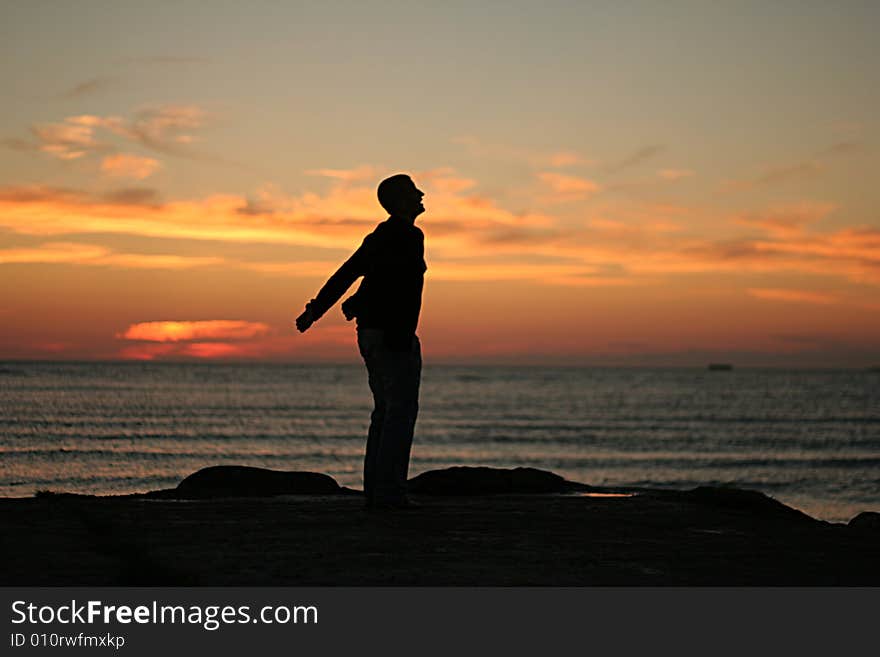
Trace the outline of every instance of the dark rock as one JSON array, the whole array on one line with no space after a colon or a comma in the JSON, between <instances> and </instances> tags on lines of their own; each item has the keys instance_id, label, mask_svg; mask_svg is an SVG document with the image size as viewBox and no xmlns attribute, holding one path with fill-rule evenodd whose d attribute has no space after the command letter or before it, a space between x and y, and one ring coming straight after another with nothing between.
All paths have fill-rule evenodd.
<instances>
[{"instance_id":1,"label":"dark rock","mask_svg":"<svg viewBox=\"0 0 880 657\"><path fill-rule=\"evenodd\" d=\"M220 497L253 497L292 494L313 494L317 495L336 494L344 492L333 478L325 474L308 472L286 472L246 466L214 466L200 470L181 481L176 490L177 497L186 499Z\"/></svg>"},{"instance_id":2,"label":"dark rock","mask_svg":"<svg viewBox=\"0 0 880 657\"><path fill-rule=\"evenodd\" d=\"M177 489L161 489L149 491L145 493L138 493L122 496L121 497L156 499L178 499L180 496Z\"/></svg>"},{"instance_id":3,"label":"dark rock","mask_svg":"<svg viewBox=\"0 0 880 657\"><path fill-rule=\"evenodd\" d=\"M459 466L425 472L410 480L408 484L410 493L432 495L474 495L532 493L558 493L582 490L591 490L589 486L568 481L554 473L533 468L502 469L485 467L468 467Z\"/></svg>"},{"instance_id":4,"label":"dark rock","mask_svg":"<svg viewBox=\"0 0 880 657\"><path fill-rule=\"evenodd\" d=\"M849 521L848 526L859 530L880 531L880 513L867 511L858 514Z\"/></svg>"},{"instance_id":5,"label":"dark rock","mask_svg":"<svg viewBox=\"0 0 880 657\"><path fill-rule=\"evenodd\" d=\"M703 486L678 494L688 501L710 505L714 507L740 511L748 513L756 518L775 518L796 521L817 521L801 511L788 506L758 491L748 490L729 487L715 487Z\"/></svg>"}]
</instances>

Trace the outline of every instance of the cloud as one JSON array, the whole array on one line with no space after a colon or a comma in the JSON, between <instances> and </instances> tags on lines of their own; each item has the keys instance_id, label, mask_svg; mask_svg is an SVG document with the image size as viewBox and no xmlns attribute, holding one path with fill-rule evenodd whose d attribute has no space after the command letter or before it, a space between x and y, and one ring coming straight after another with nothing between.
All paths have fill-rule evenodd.
<instances>
[{"instance_id":1,"label":"cloud","mask_svg":"<svg viewBox=\"0 0 880 657\"><path fill-rule=\"evenodd\" d=\"M109 251L103 247L77 243L59 242L57 243L47 243L35 248L10 248L0 250L0 264L29 263L76 263L93 262L108 255Z\"/></svg>"},{"instance_id":2,"label":"cloud","mask_svg":"<svg viewBox=\"0 0 880 657\"><path fill-rule=\"evenodd\" d=\"M814 177L826 169L821 162L814 160L808 160L765 169L762 173L753 178L725 183L724 189L735 191L743 191L761 187L770 186L797 180Z\"/></svg>"},{"instance_id":3,"label":"cloud","mask_svg":"<svg viewBox=\"0 0 880 657\"><path fill-rule=\"evenodd\" d=\"M158 208L161 206L161 198L159 192L153 188L141 187L129 187L125 188L111 190L104 193L100 196L100 200L110 205L135 206Z\"/></svg>"},{"instance_id":4,"label":"cloud","mask_svg":"<svg viewBox=\"0 0 880 657\"><path fill-rule=\"evenodd\" d=\"M817 152L817 157L828 157L848 155L865 151L865 143L858 141L841 141L830 145Z\"/></svg>"},{"instance_id":5,"label":"cloud","mask_svg":"<svg viewBox=\"0 0 880 657\"><path fill-rule=\"evenodd\" d=\"M747 290L748 294L757 298L769 300L776 300L790 302L824 305L833 304L838 302L838 298L833 295L809 291L785 289L767 288L752 288Z\"/></svg>"},{"instance_id":6,"label":"cloud","mask_svg":"<svg viewBox=\"0 0 880 657\"><path fill-rule=\"evenodd\" d=\"M559 284L621 285L622 280L652 284L668 276L719 274L806 275L874 285L880 284L880 237L876 228L855 226L820 231L821 220L834 209L830 204L806 202L733 216L714 215L710 211L673 204L615 202L587 211L576 220L562 220L545 213L514 213L482 195L472 193L453 169L436 169L418 183L426 190L427 214L422 224L429 241L429 275L448 280L515 280L514 266L475 266L492 258L545 258L544 266L523 267L522 280ZM150 237L223 241L234 244L258 243L334 249L342 260L384 216L376 201L374 186L338 181L322 194L310 192L291 197L267 186L255 200L233 194L157 203L149 191L140 199L136 188L123 198L112 199L75 190L43 187L0 187L0 227L25 235L129 234ZM222 265L265 274L322 278L339 263L332 257L299 262L260 262L225 260ZM758 235L735 234L713 237L693 232L694 225L714 225L713 233L745 226L761 229ZM139 254L126 254L139 266L204 266L212 261L152 261ZM96 264L123 264L122 253L91 259ZM576 194L588 194L592 187L559 187ZM548 180L562 185L557 177Z\"/></svg>"},{"instance_id":7,"label":"cloud","mask_svg":"<svg viewBox=\"0 0 880 657\"><path fill-rule=\"evenodd\" d=\"M607 168L609 172L615 173L628 168L634 167L654 157L664 151L666 147L662 145L648 145L638 149Z\"/></svg>"},{"instance_id":8,"label":"cloud","mask_svg":"<svg viewBox=\"0 0 880 657\"><path fill-rule=\"evenodd\" d=\"M571 150L547 150L529 149L505 144L491 143L471 135L454 137L451 141L464 147L471 156L482 159L502 160L506 163L517 162L536 168L542 168L546 167L559 168L580 165L590 165L595 164L595 160L589 159Z\"/></svg>"},{"instance_id":9,"label":"cloud","mask_svg":"<svg viewBox=\"0 0 880 657\"><path fill-rule=\"evenodd\" d=\"M112 253L94 263L84 263L135 269L157 269L180 270L219 265L224 262L222 258L206 256L202 257L168 254L143 254L121 253Z\"/></svg>"},{"instance_id":10,"label":"cloud","mask_svg":"<svg viewBox=\"0 0 880 657\"><path fill-rule=\"evenodd\" d=\"M70 204L85 201L89 196L81 190L67 188L37 185L27 185L25 186L14 186L0 187L0 202L5 202L11 204L51 203Z\"/></svg>"},{"instance_id":11,"label":"cloud","mask_svg":"<svg viewBox=\"0 0 880 657\"><path fill-rule=\"evenodd\" d=\"M828 234L808 234L795 239L772 241L758 241L754 243L757 249L763 252L773 252L781 254L794 254L828 260L845 259L876 270L880 265L880 230L872 227L848 228Z\"/></svg>"},{"instance_id":12,"label":"cloud","mask_svg":"<svg viewBox=\"0 0 880 657\"><path fill-rule=\"evenodd\" d=\"M547 156L547 163L549 166L559 168L588 163L585 159L578 154L570 151L560 151L558 152L552 153Z\"/></svg>"},{"instance_id":13,"label":"cloud","mask_svg":"<svg viewBox=\"0 0 880 657\"><path fill-rule=\"evenodd\" d=\"M354 182L375 179L377 175L376 168L368 165L363 165L353 169L321 169L307 170L305 174L324 177L345 182Z\"/></svg>"},{"instance_id":14,"label":"cloud","mask_svg":"<svg viewBox=\"0 0 880 657\"><path fill-rule=\"evenodd\" d=\"M734 218L735 222L744 225L755 226L773 235L781 237L788 237L802 232L804 228L823 219L837 209L836 205L829 203L804 202L797 204L775 207L763 212L745 213Z\"/></svg>"},{"instance_id":15,"label":"cloud","mask_svg":"<svg viewBox=\"0 0 880 657\"><path fill-rule=\"evenodd\" d=\"M109 146L94 140L94 125L84 122L81 117L69 117L61 123L39 124L32 126L31 130L37 141L36 149L55 157L65 160L78 159L91 152L108 150Z\"/></svg>"},{"instance_id":16,"label":"cloud","mask_svg":"<svg viewBox=\"0 0 880 657\"><path fill-rule=\"evenodd\" d=\"M204 125L208 117L207 112L197 105L165 105L138 111L131 122L120 129L121 133L138 142L144 146L163 153L192 157L192 153L182 147L195 141L193 133Z\"/></svg>"},{"instance_id":17,"label":"cloud","mask_svg":"<svg viewBox=\"0 0 880 657\"><path fill-rule=\"evenodd\" d=\"M64 91L60 96L63 100L76 100L97 94L113 87L119 81L114 77L102 76L92 78L79 83Z\"/></svg>"},{"instance_id":18,"label":"cloud","mask_svg":"<svg viewBox=\"0 0 880 657\"><path fill-rule=\"evenodd\" d=\"M657 174L660 178L671 181L675 181L695 175L694 171L687 169L662 169L657 172Z\"/></svg>"},{"instance_id":19,"label":"cloud","mask_svg":"<svg viewBox=\"0 0 880 657\"><path fill-rule=\"evenodd\" d=\"M217 195L195 200L179 200L153 206L144 204L155 199L154 193L131 190L112 198L91 195L80 191L36 186L0 188L0 225L22 234L43 235L68 235L90 233L128 234L155 237L199 239L246 243L258 242L340 247L340 238L348 238L342 245L351 246L351 239L361 238L364 228L375 224L380 213L372 190L354 189L332 193L327 198L312 194L280 200L284 205L276 212L264 217L243 216L240 211L247 203L246 199L233 195Z\"/></svg>"},{"instance_id":20,"label":"cloud","mask_svg":"<svg viewBox=\"0 0 880 657\"><path fill-rule=\"evenodd\" d=\"M413 174L419 185L425 186L429 186L432 192L441 194L445 196L454 196L471 189L477 185L475 179L459 176L453 168L449 167L443 167L424 171L418 171Z\"/></svg>"},{"instance_id":21,"label":"cloud","mask_svg":"<svg viewBox=\"0 0 880 657\"><path fill-rule=\"evenodd\" d=\"M39 212L40 207L49 212L74 212L83 208L108 208L115 206L147 207L157 209L161 206L161 199L157 190L145 187L132 187L110 190L98 195L92 194L79 189L34 185L0 187L0 206L10 210L18 206L34 206L34 211ZM72 225L69 230L58 225L47 231L52 234L74 234L91 231L75 230ZM5 224L0 217L0 226L6 225L18 232L29 234L34 232L23 226L17 231L12 223ZM62 217L55 217L61 225L65 223ZM126 232L115 230L109 230L109 232ZM50 220L50 226L56 223ZM45 232L37 230L37 234Z\"/></svg>"},{"instance_id":22,"label":"cloud","mask_svg":"<svg viewBox=\"0 0 880 657\"><path fill-rule=\"evenodd\" d=\"M766 168L756 176L739 180L728 181L721 189L731 191L743 191L813 178L823 173L829 168L825 160L860 152L865 149L865 145L859 141L842 141L830 145L817 151L813 156L799 161Z\"/></svg>"},{"instance_id":23,"label":"cloud","mask_svg":"<svg viewBox=\"0 0 880 657\"><path fill-rule=\"evenodd\" d=\"M116 177L131 178L139 180L146 178L153 174L160 166L160 162L152 158L144 157L128 154L119 154L105 157L102 161L101 168L102 172L110 176Z\"/></svg>"},{"instance_id":24,"label":"cloud","mask_svg":"<svg viewBox=\"0 0 880 657\"><path fill-rule=\"evenodd\" d=\"M50 242L34 247L21 247L0 249L0 264L61 264L95 266L105 266L134 269L156 269L181 270L221 264L224 260L213 257L199 257L165 254L116 253L105 247L99 245L70 242Z\"/></svg>"},{"instance_id":25,"label":"cloud","mask_svg":"<svg viewBox=\"0 0 880 657\"><path fill-rule=\"evenodd\" d=\"M714 260L717 271L730 270L737 272L796 273L847 279L853 282L874 285L880 284L880 231L869 227L844 229L828 233L807 232L795 237L757 240L747 239L728 241L705 242L695 245L685 253L693 263L704 261L709 266Z\"/></svg>"},{"instance_id":26,"label":"cloud","mask_svg":"<svg viewBox=\"0 0 880 657\"><path fill-rule=\"evenodd\" d=\"M36 141L30 142L18 138L4 139L4 145L15 150L37 150L59 159L68 160L78 159L91 154L114 153L118 148L106 138L111 135L154 151L186 158L204 159L208 156L196 153L188 146L197 140L195 133L208 122L209 114L197 105L164 105L139 110L130 120L117 116L104 116L85 114L67 117L60 122L31 125L31 132ZM99 140L97 136L99 130L104 132L103 139Z\"/></svg>"},{"instance_id":27,"label":"cloud","mask_svg":"<svg viewBox=\"0 0 880 657\"><path fill-rule=\"evenodd\" d=\"M249 197L244 200L244 205L235 209L236 213L246 216L270 215L276 212L276 208L270 204L259 199Z\"/></svg>"},{"instance_id":28,"label":"cloud","mask_svg":"<svg viewBox=\"0 0 880 657\"><path fill-rule=\"evenodd\" d=\"M268 325L260 322L253 322L241 320L204 320L202 321L156 321L133 324L116 336L122 339L151 342L178 342L202 340L245 340L264 335L269 331Z\"/></svg>"},{"instance_id":29,"label":"cloud","mask_svg":"<svg viewBox=\"0 0 880 657\"><path fill-rule=\"evenodd\" d=\"M539 180L546 185L555 196L549 200L554 201L583 200L589 198L599 192L601 188L599 184L591 180L575 176L561 174L554 172L542 172L538 174Z\"/></svg>"},{"instance_id":30,"label":"cloud","mask_svg":"<svg viewBox=\"0 0 880 657\"><path fill-rule=\"evenodd\" d=\"M33 142L19 138L5 138L0 140L0 144L9 149L22 152L30 152L39 150L39 146Z\"/></svg>"}]
</instances>

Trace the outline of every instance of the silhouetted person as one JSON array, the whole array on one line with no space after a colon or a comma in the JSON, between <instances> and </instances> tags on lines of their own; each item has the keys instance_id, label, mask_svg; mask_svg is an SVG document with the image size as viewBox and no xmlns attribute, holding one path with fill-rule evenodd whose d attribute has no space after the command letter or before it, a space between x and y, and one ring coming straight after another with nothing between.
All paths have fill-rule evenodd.
<instances>
[{"instance_id":1,"label":"silhouetted person","mask_svg":"<svg viewBox=\"0 0 880 657\"><path fill-rule=\"evenodd\" d=\"M343 302L342 309L347 319L357 318L358 346L367 368L369 383L374 399L364 465L364 487L368 507L403 508L413 505L407 498L407 476L414 428L417 414L421 364L420 343L416 335L425 271L423 233L413 222L425 209L421 201L424 195L407 175L399 174L380 182L377 199L390 216L365 238L361 246L330 278L296 321L297 330L304 332L340 299L358 277L364 276L356 293Z\"/></svg>"}]
</instances>

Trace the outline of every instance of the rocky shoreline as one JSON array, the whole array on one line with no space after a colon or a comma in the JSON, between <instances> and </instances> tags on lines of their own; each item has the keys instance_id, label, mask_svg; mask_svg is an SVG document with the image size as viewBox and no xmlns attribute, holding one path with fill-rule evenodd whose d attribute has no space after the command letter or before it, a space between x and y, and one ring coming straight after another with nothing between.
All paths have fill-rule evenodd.
<instances>
[{"instance_id":1,"label":"rocky shoreline","mask_svg":"<svg viewBox=\"0 0 880 657\"><path fill-rule=\"evenodd\" d=\"M422 505L417 510L372 512L364 509L361 492L339 486L331 477L317 473L272 471L238 466L220 466L195 472L173 489L123 496L95 496L42 493L33 498L1 499L3 585L450 585L461 586L510 585L586 586L600 585L880 585L880 514L865 511L846 524L823 523L756 491L706 487L685 491L597 488L534 469L453 468L427 472L411 480L412 495Z\"/></svg>"}]
</instances>

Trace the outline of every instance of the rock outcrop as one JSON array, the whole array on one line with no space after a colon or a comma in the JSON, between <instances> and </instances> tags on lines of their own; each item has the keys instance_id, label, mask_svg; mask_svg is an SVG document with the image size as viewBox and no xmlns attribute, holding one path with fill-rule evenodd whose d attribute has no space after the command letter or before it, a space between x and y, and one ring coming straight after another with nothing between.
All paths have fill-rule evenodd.
<instances>
[{"instance_id":1,"label":"rock outcrop","mask_svg":"<svg viewBox=\"0 0 880 657\"><path fill-rule=\"evenodd\" d=\"M408 481L410 493L421 495L469 495L558 493L593 490L591 486L569 481L554 473L533 468L504 469L485 467L466 467L460 466L425 472Z\"/></svg>"},{"instance_id":2,"label":"rock outcrop","mask_svg":"<svg viewBox=\"0 0 880 657\"><path fill-rule=\"evenodd\" d=\"M333 478L325 474L310 472L288 471L279 471L247 466L212 466L198 471L182 480L175 490L175 497L183 499L192 499L222 497L252 497L286 495L317 495L340 494L344 491Z\"/></svg>"},{"instance_id":3,"label":"rock outcrop","mask_svg":"<svg viewBox=\"0 0 880 657\"><path fill-rule=\"evenodd\" d=\"M854 529L880 533L880 513L867 511L858 514L849 521L848 526Z\"/></svg>"},{"instance_id":4,"label":"rock outcrop","mask_svg":"<svg viewBox=\"0 0 880 657\"><path fill-rule=\"evenodd\" d=\"M702 486L691 490L677 493L680 497L692 502L709 505L715 508L745 513L755 518L777 518L781 520L818 522L801 511L788 506L758 491L726 487Z\"/></svg>"}]
</instances>

